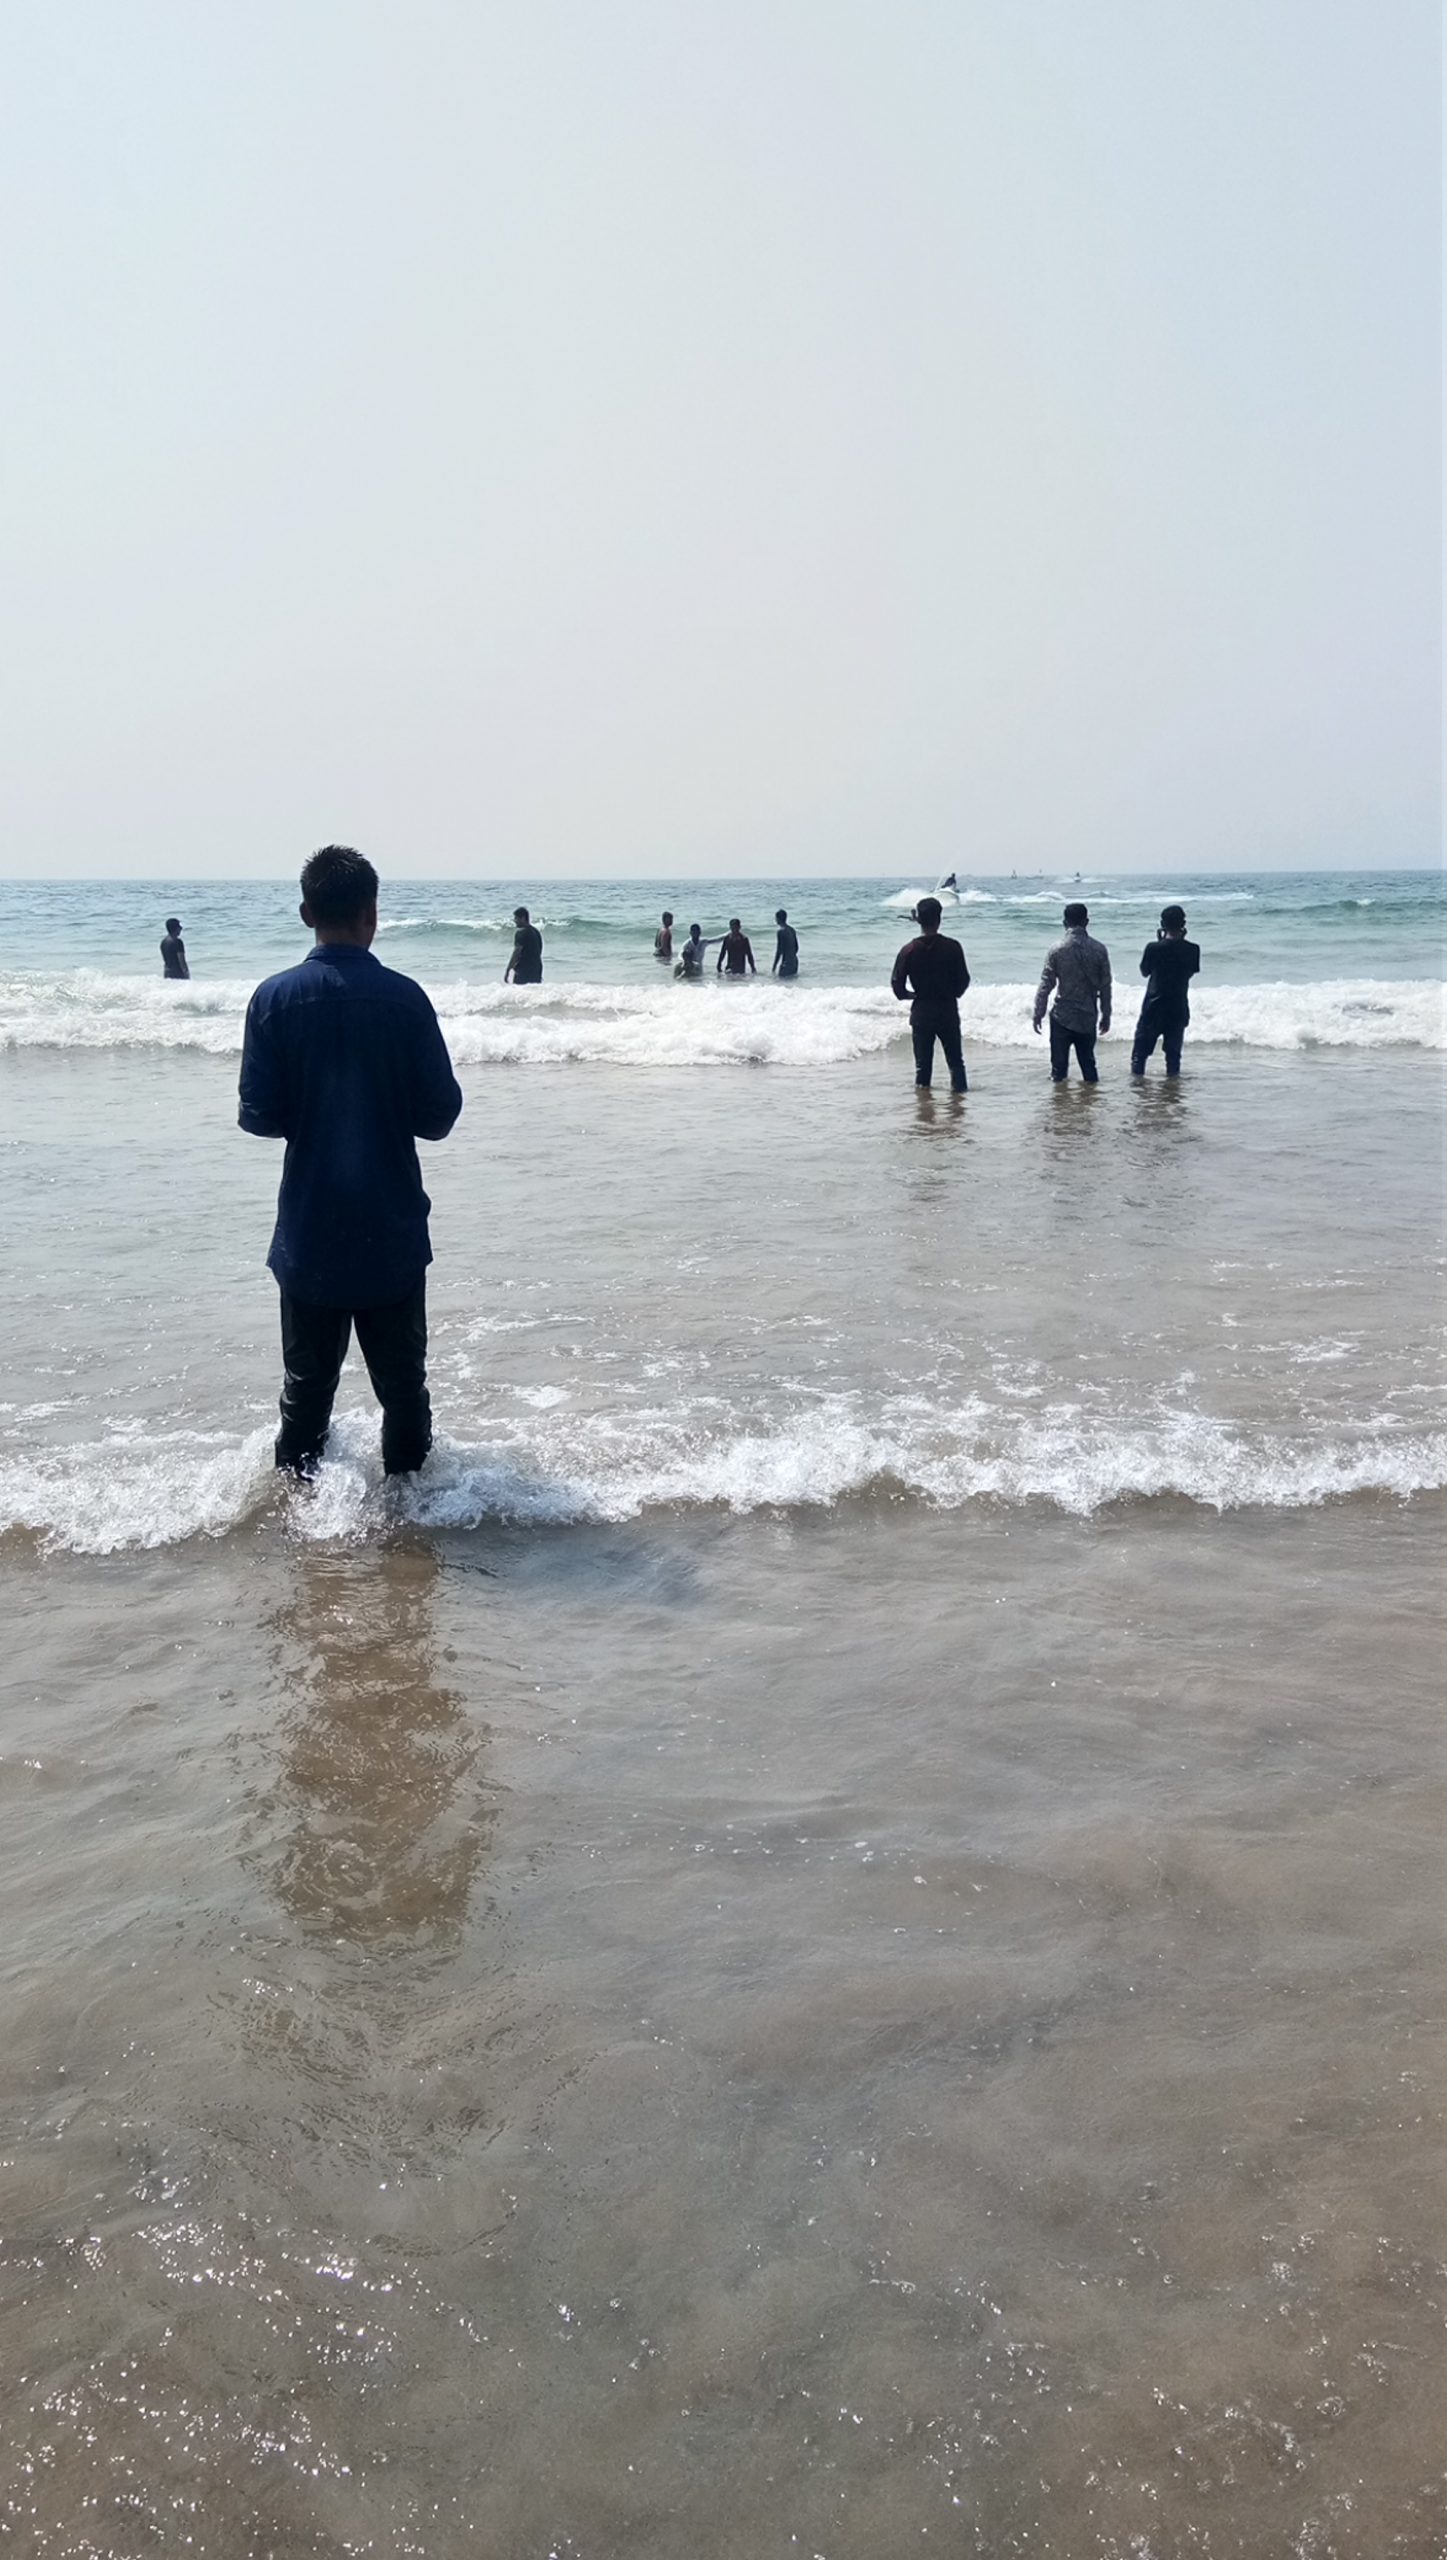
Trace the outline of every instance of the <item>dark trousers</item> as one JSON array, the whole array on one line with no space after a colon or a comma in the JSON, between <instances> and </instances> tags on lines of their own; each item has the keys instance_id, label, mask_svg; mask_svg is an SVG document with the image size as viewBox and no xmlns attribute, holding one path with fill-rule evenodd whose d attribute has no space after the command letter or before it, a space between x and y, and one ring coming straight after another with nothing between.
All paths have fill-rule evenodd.
<instances>
[{"instance_id":1,"label":"dark trousers","mask_svg":"<svg viewBox=\"0 0 1447 2560\"><path fill-rule=\"evenodd\" d=\"M1151 997L1144 1000L1134 1036L1131 1065L1132 1075L1144 1075L1147 1060L1154 1052L1158 1039L1163 1043L1166 1073L1172 1076L1180 1074L1183 1042L1186 1025L1182 1019L1166 1016Z\"/></svg>"},{"instance_id":2,"label":"dark trousers","mask_svg":"<svg viewBox=\"0 0 1447 2560\"><path fill-rule=\"evenodd\" d=\"M1063 1083L1067 1078L1072 1047L1077 1055L1082 1078L1088 1083L1099 1082L1096 1060L1096 1033L1076 1031L1065 1026L1052 1014L1049 1020L1049 1034L1052 1080Z\"/></svg>"},{"instance_id":3,"label":"dark trousers","mask_svg":"<svg viewBox=\"0 0 1447 2560\"><path fill-rule=\"evenodd\" d=\"M962 1050L961 1029L957 1006L923 1011L915 1007L911 1012L911 1033L914 1052L917 1088L927 1089L931 1086L935 1041L939 1042L950 1076L952 1089L961 1093L968 1089Z\"/></svg>"},{"instance_id":4,"label":"dark trousers","mask_svg":"<svg viewBox=\"0 0 1447 2560\"><path fill-rule=\"evenodd\" d=\"M427 1332L424 1277L406 1297L390 1304L349 1309L311 1305L282 1292L280 1302L284 1379L280 1403L281 1427L275 1446L276 1465L304 1473L313 1469L325 1446L334 1397L353 1327L382 1411L382 1456L387 1475L410 1472L421 1465L432 1443L431 1413L426 1381Z\"/></svg>"}]
</instances>

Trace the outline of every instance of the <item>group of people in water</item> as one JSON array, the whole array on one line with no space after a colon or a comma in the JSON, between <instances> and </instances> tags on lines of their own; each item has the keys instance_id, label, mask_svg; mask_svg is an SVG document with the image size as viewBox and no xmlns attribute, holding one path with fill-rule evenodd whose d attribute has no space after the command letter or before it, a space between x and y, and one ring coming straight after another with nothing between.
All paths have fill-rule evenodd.
<instances>
[{"instance_id":1,"label":"group of people in water","mask_svg":"<svg viewBox=\"0 0 1447 2560\"><path fill-rule=\"evenodd\" d=\"M1033 1028L1038 1035L1048 1023L1051 1075L1056 1084L1068 1080L1072 1055L1086 1084L1099 1082L1096 1039L1109 1031L1112 1011L1112 973L1107 947L1090 933L1088 906L1077 899L1063 908L1064 937L1047 954L1034 1001ZM943 909L939 897L929 896L911 911L919 933L896 955L891 982L895 998L909 1003L917 1089L931 1089L935 1046L939 1046L954 1092L967 1091L959 1003L971 980L961 942L942 933ZM1189 983L1200 967L1199 945L1187 938L1185 910L1173 903L1162 910L1159 931L1141 957L1141 974L1147 984L1132 1046L1131 1074L1140 1078L1159 1043L1168 1077L1180 1075L1184 1033L1189 1022ZM757 972L752 944L738 916L730 918L727 933L706 938L696 921L675 950L673 910L664 910L653 942L654 957L682 980L703 978L708 949L716 949L715 974L738 979ZM543 937L525 905L514 908L514 938L503 981L520 987L543 982ZM770 974L783 982L797 978L800 964L799 936L782 906L775 911L776 939ZM187 980L190 974L180 920L170 916L160 948L164 977Z\"/></svg>"},{"instance_id":2,"label":"group of people in water","mask_svg":"<svg viewBox=\"0 0 1447 2560\"><path fill-rule=\"evenodd\" d=\"M283 1373L276 1465L306 1479L314 1474L326 1444L335 1390L354 1329L383 1412L382 1459L389 1476L421 1467L433 1439L426 1377L428 1209L415 1143L446 1138L464 1102L431 1000L417 982L376 962L378 877L371 864L353 848L325 846L301 872L301 920L315 938L307 958L258 986L247 1009L240 1077L239 1124L252 1135L286 1142L280 1192L268 1261L279 1288ZM1035 1031L1049 1018L1052 1076L1063 1083L1073 1053L1087 1082L1098 1082L1094 1041L1110 1024L1112 985L1108 952L1090 933L1087 907L1076 900L1064 908L1065 936L1048 954L1034 1002ZM896 956L892 992L910 1003L917 1086L928 1090L938 1043L956 1091L966 1090L958 1004L971 979L960 942L941 933L942 903L928 896L913 911L918 933ZM1160 1040L1170 1076L1179 1073L1190 982L1200 962L1180 906L1168 906L1140 964L1147 983L1131 1061L1137 1076ZM542 979L542 936L521 907L506 976L517 985ZM684 975L701 974L707 944L697 923L675 959L671 911L664 912L654 952ZM716 971L739 979L756 966L740 918L717 942ZM798 939L780 908L773 974L791 978L798 972ZM189 976L179 918L169 917L161 950L166 977Z\"/></svg>"},{"instance_id":3,"label":"group of people in water","mask_svg":"<svg viewBox=\"0 0 1447 2560\"><path fill-rule=\"evenodd\" d=\"M1032 1026L1037 1036L1048 1021L1052 1081L1062 1085L1068 1078L1072 1053L1086 1084L1099 1083L1095 1041L1109 1031L1112 1015L1112 973L1107 947L1089 933L1089 911L1084 901L1070 901L1063 910L1064 936L1048 952L1035 995ZM967 1091L958 1000L971 983L962 944L940 931L944 911L938 898L927 897L913 910L920 934L898 953L891 980L895 997L910 1001L917 1090L931 1089L934 1048L939 1044L955 1093ZM1158 1043L1162 1045L1167 1076L1179 1076L1189 1011L1189 982L1201 967L1199 946L1187 937L1184 908L1174 903L1162 908L1157 935L1145 948L1139 969L1147 984L1132 1044L1131 1075L1141 1079Z\"/></svg>"},{"instance_id":4,"label":"group of people in water","mask_svg":"<svg viewBox=\"0 0 1447 2560\"><path fill-rule=\"evenodd\" d=\"M1095 1042L1111 1028L1112 978L1107 947L1090 934L1088 907L1073 900L1064 909L1065 936L1048 953L1036 993L1032 1026L1038 1035L1048 1020L1052 1080L1065 1083L1073 1056L1085 1083L1099 1082ZM934 896L921 899L911 914L920 931L895 959L891 983L896 998L909 1003L917 1089L931 1089L935 1046L941 1050L954 1092L967 1091L959 1003L971 980L962 945L942 932L943 904ZM1141 1077L1158 1043L1163 1045L1167 1076L1178 1076L1189 1013L1188 986L1200 965L1199 946L1187 939L1185 911L1174 904L1162 909L1159 932L1143 954L1140 973L1148 981L1132 1047L1131 1075ZM675 951L673 910L663 910L653 946L655 958L680 979L702 979L709 948L716 949L715 974L738 979L757 972L752 943L736 915L724 935L706 938L696 921ZM541 983L543 972L542 936L524 906L514 910L515 940L503 980L518 985ZM798 977L800 956L799 936L782 907L775 911L776 941L770 974L785 981Z\"/></svg>"}]
</instances>

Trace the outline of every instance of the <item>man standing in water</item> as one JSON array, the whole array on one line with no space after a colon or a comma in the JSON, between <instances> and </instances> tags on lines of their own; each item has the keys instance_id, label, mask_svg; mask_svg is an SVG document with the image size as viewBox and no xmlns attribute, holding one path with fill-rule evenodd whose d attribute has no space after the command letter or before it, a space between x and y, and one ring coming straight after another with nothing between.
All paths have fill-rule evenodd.
<instances>
[{"instance_id":1,"label":"man standing in water","mask_svg":"<svg viewBox=\"0 0 1447 2560\"><path fill-rule=\"evenodd\" d=\"M702 976L707 945L701 934L701 927L696 921L690 927L675 966L674 977L692 980Z\"/></svg>"},{"instance_id":2,"label":"man standing in water","mask_svg":"<svg viewBox=\"0 0 1447 2560\"><path fill-rule=\"evenodd\" d=\"M166 918L165 935L160 945L164 979L172 980L189 980L190 974L179 918Z\"/></svg>"},{"instance_id":3,"label":"man standing in water","mask_svg":"<svg viewBox=\"0 0 1447 2560\"><path fill-rule=\"evenodd\" d=\"M513 951L505 969L504 984L510 980L516 985L541 983L543 976L542 940L539 929L532 924L527 907L519 906L514 911L515 933Z\"/></svg>"},{"instance_id":4,"label":"man standing in water","mask_svg":"<svg viewBox=\"0 0 1447 2560\"><path fill-rule=\"evenodd\" d=\"M921 934L899 951L892 974L892 991L899 1001L911 997L911 1026L918 1090L931 1089L934 1045L939 1040L955 1093L968 1090L962 1051L959 999L971 982L961 943L939 932L942 910L939 899L930 897L921 900L915 912Z\"/></svg>"},{"instance_id":5,"label":"man standing in water","mask_svg":"<svg viewBox=\"0 0 1447 2560\"><path fill-rule=\"evenodd\" d=\"M350 848L328 846L310 857L301 874L301 920L315 932L315 948L303 963L261 984L248 1007L240 1079L239 1126L253 1134L287 1140L277 1215L268 1261L279 1286L284 1375L275 1463L303 1477L314 1474L327 1438L333 1401L353 1326L383 1413L382 1456L389 1476L420 1468L433 1437L426 1371L425 1273L431 1258L428 1211L414 1140L446 1138L463 1104L431 1001L416 982L379 964L370 948L377 929L377 876L370 862Z\"/></svg>"},{"instance_id":6,"label":"man standing in water","mask_svg":"<svg viewBox=\"0 0 1447 2560\"><path fill-rule=\"evenodd\" d=\"M726 972L732 977L741 977L747 972L756 973L755 963L750 942L742 930L740 918L730 918L727 934L721 939L715 974Z\"/></svg>"},{"instance_id":7,"label":"man standing in water","mask_svg":"<svg viewBox=\"0 0 1447 2560\"><path fill-rule=\"evenodd\" d=\"M781 979L792 979L797 976L799 964L798 934L789 924L786 909L780 908L776 913L776 947L771 972Z\"/></svg>"},{"instance_id":8,"label":"man standing in water","mask_svg":"<svg viewBox=\"0 0 1447 2560\"><path fill-rule=\"evenodd\" d=\"M1088 934L1089 912L1084 902L1073 902L1064 907L1065 938L1050 949L1035 997L1033 1031L1039 1035L1051 992L1056 991L1050 1014L1051 1075L1057 1085L1068 1078L1071 1049L1075 1050L1084 1082L1099 1083L1095 1052L1097 1029L1102 1037L1111 1027L1112 981L1107 948Z\"/></svg>"},{"instance_id":9,"label":"man standing in water","mask_svg":"<svg viewBox=\"0 0 1447 2560\"><path fill-rule=\"evenodd\" d=\"M1131 1076L1144 1077L1146 1066L1159 1038L1163 1046L1167 1076L1180 1074L1184 1033L1190 1018L1188 982L1200 969L1199 945L1186 938L1186 916L1180 905L1169 905L1162 910L1158 938L1146 947L1140 969L1148 983L1133 1041Z\"/></svg>"},{"instance_id":10,"label":"man standing in water","mask_svg":"<svg viewBox=\"0 0 1447 2560\"><path fill-rule=\"evenodd\" d=\"M672 929L674 919L671 911L662 911L660 929L655 933L654 954L657 959L663 962L670 962L673 956Z\"/></svg>"}]
</instances>

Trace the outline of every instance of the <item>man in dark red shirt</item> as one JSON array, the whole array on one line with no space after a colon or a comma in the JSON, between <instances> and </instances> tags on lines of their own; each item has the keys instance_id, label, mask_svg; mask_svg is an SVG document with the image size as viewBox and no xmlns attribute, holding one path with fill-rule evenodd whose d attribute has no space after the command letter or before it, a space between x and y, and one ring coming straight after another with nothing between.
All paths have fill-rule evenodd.
<instances>
[{"instance_id":1,"label":"man in dark red shirt","mask_svg":"<svg viewBox=\"0 0 1447 2560\"><path fill-rule=\"evenodd\" d=\"M921 934L900 951L893 968L892 989L897 1000L911 1000L911 1026L918 1090L931 1088L934 1045L938 1039L950 1074L952 1090L962 1093L967 1090L958 1002L971 981L961 943L939 933L942 910L939 900L932 897L920 900L916 913Z\"/></svg>"}]
</instances>

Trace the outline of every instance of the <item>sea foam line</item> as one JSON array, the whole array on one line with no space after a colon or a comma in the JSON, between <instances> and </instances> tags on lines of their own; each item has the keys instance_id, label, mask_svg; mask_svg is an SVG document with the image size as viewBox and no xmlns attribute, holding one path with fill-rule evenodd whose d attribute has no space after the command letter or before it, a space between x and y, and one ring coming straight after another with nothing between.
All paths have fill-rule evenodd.
<instances>
[{"instance_id":1,"label":"sea foam line","mask_svg":"<svg viewBox=\"0 0 1447 2560\"><path fill-rule=\"evenodd\" d=\"M906 1012L884 987L778 984L764 979L738 984L620 986L554 980L535 990L461 979L431 987L454 1056L461 1065L601 1063L640 1066L771 1064L822 1067L869 1055L906 1036ZM66 978L0 974L0 1046L73 1050L190 1050L229 1056L239 1052L249 984L219 981L180 985L79 971ZM1447 991L1440 981L1362 979L1203 987L1192 1002L1194 1041L1289 1052L1310 1047L1447 1049ZM1031 1048L1032 982L977 983L963 1002L966 1041L987 1048ZM1122 981L1112 1041L1128 1041L1141 986Z\"/></svg>"},{"instance_id":2,"label":"sea foam line","mask_svg":"<svg viewBox=\"0 0 1447 2560\"><path fill-rule=\"evenodd\" d=\"M185 1432L124 1436L0 1458L0 1533L27 1534L46 1550L98 1555L220 1537L284 1502L292 1532L306 1539L367 1539L402 1521L427 1530L626 1521L657 1510L709 1508L731 1512L829 1508L854 1497L908 1498L945 1511L985 1502L1085 1516L1113 1503L1178 1498L1215 1510L1304 1508L1355 1495L1407 1497L1447 1486L1447 1432L1303 1438L1242 1428L1208 1415L1171 1413L1129 1423L1068 1411L1038 1419L978 1402L934 1411L904 1398L874 1406L839 1395L767 1431L710 1430L673 1416L573 1418L558 1427L538 1419L483 1443L442 1439L420 1477L399 1488L381 1479L374 1418L357 1411L341 1417L314 1489L288 1494L273 1471L269 1427L240 1439Z\"/></svg>"}]
</instances>

